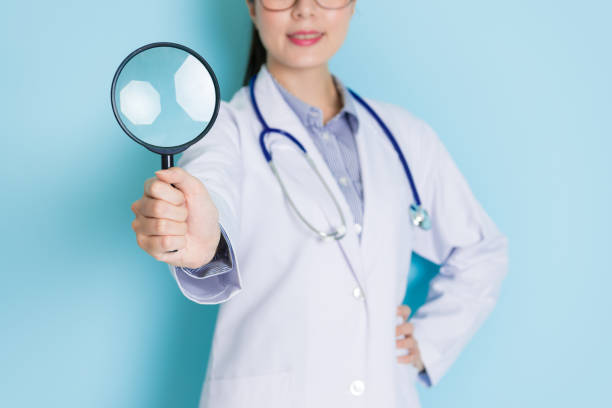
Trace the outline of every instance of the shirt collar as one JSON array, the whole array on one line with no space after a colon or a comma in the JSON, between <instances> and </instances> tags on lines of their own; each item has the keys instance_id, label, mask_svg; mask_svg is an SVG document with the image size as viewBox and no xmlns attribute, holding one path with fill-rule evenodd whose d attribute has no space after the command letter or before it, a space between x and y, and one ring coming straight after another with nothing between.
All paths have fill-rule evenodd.
<instances>
[{"instance_id":1,"label":"shirt collar","mask_svg":"<svg viewBox=\"0 0 612 408\"><path fill-rule=\"evenodd\" d=\"M270 75L286 102L297 115L302 123L306 127L322 127L322 112L319 108L306 103L292 94L287 90L270 74ZM352 122L353 131L356 132L358 124L358 118L354 99L352 95L340 80L336 76L331 74L337 88L340 92L343 107L337 115L341 117L347 115L350 122Z\"/></svg>"}]
</instances>

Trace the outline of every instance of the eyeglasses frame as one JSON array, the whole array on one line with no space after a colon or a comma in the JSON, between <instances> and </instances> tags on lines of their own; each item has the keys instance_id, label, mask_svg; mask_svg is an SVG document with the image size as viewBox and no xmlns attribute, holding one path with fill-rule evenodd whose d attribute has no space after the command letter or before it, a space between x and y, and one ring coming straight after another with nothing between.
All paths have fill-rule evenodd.
<instances>
[{"instance_id":1,"label":"eyeglasses frame","mask_svg":"<svg viewBox=\"0 0 612 408\"><path fill-rule=\"evenodd\" d=\"M319 1L320 0L315 0L315 3L321 8L327 10L339 10L344 8L350 5L354 0L348 0L345 5L344 5L340 7L326 7L321 5ZM260 0L263 8L268 11L285 11L290 9L294 7L298 1L299 0L294 0L292 4L289 7L281 9L276 9L268 8L264 6L264 1L266 0Z\"/></svg>"}]
</instances>

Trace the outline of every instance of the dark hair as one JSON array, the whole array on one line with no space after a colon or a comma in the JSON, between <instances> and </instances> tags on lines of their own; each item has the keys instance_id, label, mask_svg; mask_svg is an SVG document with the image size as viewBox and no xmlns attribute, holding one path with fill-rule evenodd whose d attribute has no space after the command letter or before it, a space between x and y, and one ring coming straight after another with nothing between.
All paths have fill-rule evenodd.
<instances>
[{"instance_id":1,"label":"dark hair","mask_svg":"<svg viewBox=\"0 0 612 408\"><path fill-rule=\"evenodd\" d=\"M249 81L253 75L259 72L260 68L266 61L267 56L267 52L260 39L258 31L252 22L252 36L249 57L245 74L243 81L243 86L248 85ZM252 2L254 0L248 0Z\"/></svg>"}]
</instances>

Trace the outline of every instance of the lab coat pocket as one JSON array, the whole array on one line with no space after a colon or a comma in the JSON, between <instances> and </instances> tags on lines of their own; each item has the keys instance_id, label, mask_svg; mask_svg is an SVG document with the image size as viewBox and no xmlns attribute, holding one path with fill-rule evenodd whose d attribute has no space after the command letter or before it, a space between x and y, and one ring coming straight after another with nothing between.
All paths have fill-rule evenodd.
<instances>
[{"instance_id":1,"label":"lab coat pocket","mask_svg":"<svg viewBox=\"0 0 612 408\"><path fill-rule=\"evenodd\" d=\"M291 406L291 370L284 370L279 372L245 376L225 378L207 378L202 397L200 403L200 407L213 408L231 408L256 407L277 408Z\"/></svg>"}]
</instances>

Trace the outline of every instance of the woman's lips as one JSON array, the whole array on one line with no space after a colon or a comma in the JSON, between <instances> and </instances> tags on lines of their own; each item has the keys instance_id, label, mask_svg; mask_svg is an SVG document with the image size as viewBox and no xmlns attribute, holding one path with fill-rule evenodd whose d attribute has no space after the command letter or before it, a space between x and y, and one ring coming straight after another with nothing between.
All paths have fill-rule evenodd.
<instances>
[{"instance_id":1,"label":"woman's lips","mask_svg":"<svg viewBox=\"0 0 612 408\"><path fill-rule=\"evenodd\" d=\"M299 46L309 46L314 44L318 42L322 37L324 33L306 32L301 31L287 36L291 42Z\"/></svg>"}]
</instances>

